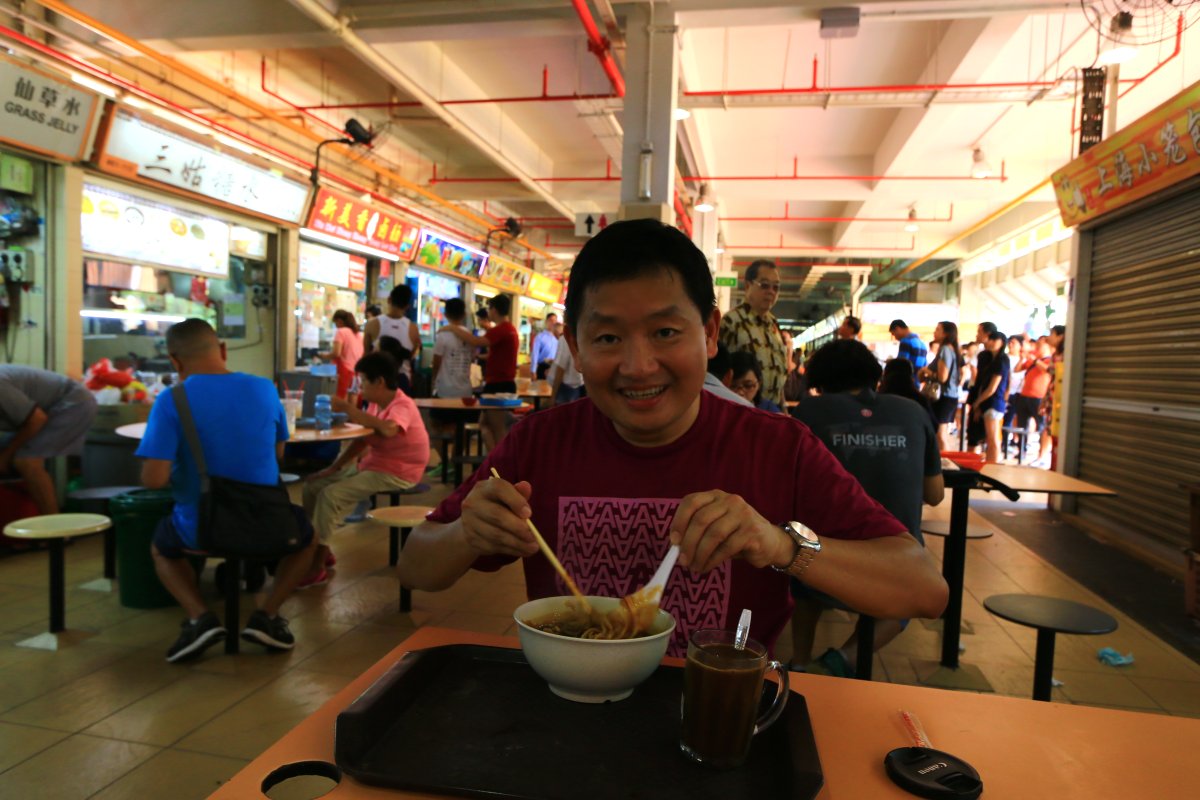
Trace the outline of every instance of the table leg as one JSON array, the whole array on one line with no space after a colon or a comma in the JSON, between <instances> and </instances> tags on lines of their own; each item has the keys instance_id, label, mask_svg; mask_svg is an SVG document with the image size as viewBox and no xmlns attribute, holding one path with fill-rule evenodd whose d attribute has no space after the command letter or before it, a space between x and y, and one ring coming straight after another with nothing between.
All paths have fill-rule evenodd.
<instances>
[{"instance_id":1,"label":"table leg","mask_svg":"<svg viewBox=\"0 0 1200 800\"><path fill-rule=\"evenodd\" d=\"M225 646L225 654L237 654L239 650L239 642L240 632L239 628L240 618L239 609L243 562L239 559L226 557L225 562L226 572L224 625L226 629Z\"/></svg>"},{"instance_id":2,"label":"table leg","mask_svg":"<svg viewBox=\"0 0 1200 800\"><path fill-rule=\"evenodd\" d=\"M1056 633L1053 629L1039 628L1037 633L1033 695L1034 701L1044 701L1049 702L1051 698L1053 665Z\"/></svg>"},{"instance_id":3,"label":"table leg","mask_svg":"<svg viewBox=\"0 0 1200 800\"><path fill-rule=\"evenodd\" d=\"M116 578L116 552L115 529L111 527L104 532L103 546L104 558L103 576L108 579L111 580Z\"/></svg>"},{"instance_id":4,"label":"table leg","mask_svg":"<svg viewBox=\"0 0 1200 800\"><path fill-rule=\"evenodd\" d=\"M65 576L64 543L62 538L49 540L49 564L50 570L49 581L50 603L50 633L57 633L65 630Z\"/></svg>"},{"instance_id":5,"label":"table leg","mask_svg":"<svg viewBox=\"0 0 1200 800\"><path fill-rule=\"evenodd\" d=\"M463 471L462 458L465 454L465 428L466 422L462 414L456 415L455 428L455 487L459 486L463 481Z\"/></svg>"},{"instance_id":6,"label":"table leg","mask_svg":"<svg viewBox=\"0 0 1200 800\"><path fill-rule=\"evenodd\" d=\"M942 617L943 625L941 666L958 669L960 634L965 563L967 522L969 506L970 487L954 487L952 493L949 535L945 539L943 555L943 575L949 587L949 595L947 605Z\"/></svg>"},{"instance_id":7,"label":"table leg","mask_svg":"<svg viewBox=\"0 0 1200 800\"><path fill-rule=\"evenodd\" d=\"M396 566L398 562L400 546L399 540L400 536L400 531L398 527L389 527L389 566Z\"/></svg>"},{"instance_id":8,"label":"table leg","mask_svg":"<svg viewBox=\"0 0 1200 800\"><path fill-rule=\"evenodd\" d=\"M400 590L400 610L403 612L408 612L412 610L411 594L411 590L402 584ZM402 550L412 529L411 527L403 527L400 532L400 548Z\"/></svg>"},{"instance_id":9,"label":"table leg","mask_svg":"<svg viewBox=\"0 0 1200 800\"><path fill-rule=\"evenodd\" d=\"M868 615L860 614L856 626L857 644L855 672L858 679L870 681L872 677L873 667L873 654L875 623L875 619Z\"/></svg>"}]
</instances>

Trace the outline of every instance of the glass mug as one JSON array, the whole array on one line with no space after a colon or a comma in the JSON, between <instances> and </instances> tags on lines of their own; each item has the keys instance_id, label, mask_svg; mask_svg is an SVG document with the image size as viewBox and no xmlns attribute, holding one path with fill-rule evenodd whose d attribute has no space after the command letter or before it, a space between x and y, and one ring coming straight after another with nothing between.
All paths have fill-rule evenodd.
<instances>
[{"instance_id":1,"label":"glass mug","mask_svg":"<svg viewBox=\"0 0 1200 800\"><path fill-rule=\"evenodd\" d=\"M696 631L690 636L685 672L685 684L681 707L682 729L680 748L690 759L722 769L734 768L743 764L749 752L752 738L772 725L784 710L789 692L787 670L781 662L768 660L766 647L749 638L741 651L734 646L735 631L705 629ZM780 682L770 708L760 717L756 718L765 675L768 669L776 671Z\"/></svg>"}]
</instances>

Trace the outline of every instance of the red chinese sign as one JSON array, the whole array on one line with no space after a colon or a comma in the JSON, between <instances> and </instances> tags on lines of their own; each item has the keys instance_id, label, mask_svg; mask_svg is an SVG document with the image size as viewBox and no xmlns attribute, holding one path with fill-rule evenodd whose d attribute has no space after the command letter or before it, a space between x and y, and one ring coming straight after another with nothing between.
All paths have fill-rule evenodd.
<instances>
[{"instance_id":1,"label":"red chinese sign","mask_svg":"<svg viewBox=\"0 0 1200 800\"><path fill-rule=\"evenodd\" d=\"M1200 173L1200 82L1186 90L1094 147L1055 173L1052 180L1064 225L1074 226L1139 200Z\"/></svg>"},{"instance_id":2,"label":"red chinese sign","mask_svg":"<svg viewBox=\"0 0 1200 800\"><path fill-rule=\"evenodd\" d=\"M353 244L370 247L391 254L404 261L411 261L415 255L419 228L404 221L396 215L381 211L368 203L322 187L317 194L308 218L307 227Z\"/></svg>"}]
</instances>

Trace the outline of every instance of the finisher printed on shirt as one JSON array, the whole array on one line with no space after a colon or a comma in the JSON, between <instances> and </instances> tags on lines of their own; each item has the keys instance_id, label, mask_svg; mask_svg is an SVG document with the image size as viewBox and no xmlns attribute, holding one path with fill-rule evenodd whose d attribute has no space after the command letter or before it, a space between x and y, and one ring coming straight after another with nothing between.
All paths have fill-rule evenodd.
<instances>
[{"instance_id":1,"label":"finisher printed on shirt","mask_svg":"<svg viewBox=\"0 0 1200 800\"><path fill-rule=\"evenodd\" d=\"M460 517L463 498L494 466L507 482L530 481L534 523L585 594L621 597L641 587L651 576L669 546L668 531L678 503L685 495L718 488L742 496L771 523L799 520L825 538L862 539L901 534L905 527L872 499L807 428L788 417L739 406L702 391L699 416L689 431L671 444L646 449L625 442L588 398L529 416L498 445L478 471L428 517L445 524ZM789 576L735 559L702 576L678 566L670 578L662 604L678 621L668 653L683 656L691 631L708 627L733 628L743 607L753 610L751 635L771 648L790 617ZM529 597L533 598L570 594L541 554L523 560ZM474 567L491 571L514 559L495 556L480 559Z\"/></svg>"}]
</instances>

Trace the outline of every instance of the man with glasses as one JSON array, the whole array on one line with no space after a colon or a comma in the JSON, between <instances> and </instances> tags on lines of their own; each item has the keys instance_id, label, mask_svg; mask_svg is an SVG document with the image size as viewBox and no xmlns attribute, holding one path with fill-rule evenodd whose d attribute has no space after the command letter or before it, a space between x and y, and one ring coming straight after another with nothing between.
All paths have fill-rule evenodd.
<instances>
[{"instance_id":1,"label":"man with glasses","mask_svg":"<svg viewBox=\"0 0 1200 800\"><path fill-rule=\"evenodd\" d=\"M782 408L784 403L784 389L788 368L788 355L779 326L771 310L778 299L780 288L780 274L776 265L768 260L756 260L745 270L746 294L744 302L721 318L719 337L731 353L749 352L755 355L762 370L762 397L773 402Z\"/></svg>"}]
</instances>

